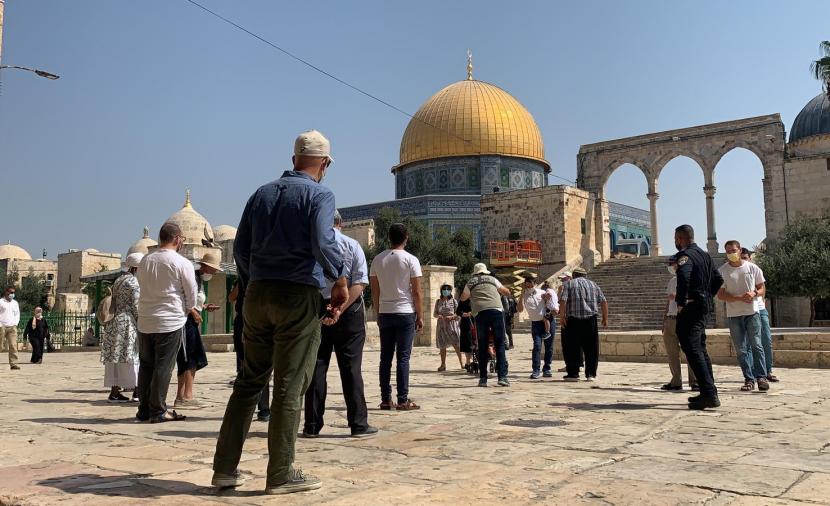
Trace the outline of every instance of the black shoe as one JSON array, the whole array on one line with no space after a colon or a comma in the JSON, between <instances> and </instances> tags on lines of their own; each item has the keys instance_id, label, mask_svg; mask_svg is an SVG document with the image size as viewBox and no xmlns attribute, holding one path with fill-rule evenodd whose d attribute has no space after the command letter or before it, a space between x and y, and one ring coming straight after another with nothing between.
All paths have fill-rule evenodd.
<instances>
[{"instance_id":1,"label":"black shoe","mask_svg":"<svg viewBox=\"0 0 830 506\"><path fill-rule=\"evenodd\" d=\"M319 433L306 432L304 429L303 431L300 435L300 437L308 439L314 439L319 437Z\"/></svg>"},{"instance_id":2,"label":"black shoe","mask_svg":"<svg viewBox=\"0 0 830 506\"><path fill-rule=\"evenodd\" d=\"M707 408L716 408L721 406L720 400L716 397L701 397L695 401L688 403L688 408L692 410L703 410Z\"/></svg>"},{"instance_id":3,"label":"black shoe","mask_svg":"<svg viewBox=\"0 0 830 506\"><path fill-rule=\"evenodd\" d=\"M673 385L669 383L661 386L661 389L667 391L679 391L683 389L682 385Z\"/></svg>"},{"instance_id":4,"label":"black shoe","mask_svg":"<svg viewBox=\"0 0 830 506\"><path fill-rule=\"evenodd\" d=\"M378 433L378 429L376 427L368 426L365 430L353 431L352 430L351 437L356 438L365 438L374 436Z\"/></svg>"},{"instance_id":5,"label":"black shoe","mask_svg":"<svg viewBox=\"0 0 830 506\"><path fill-rule=\"evenodd\" d=\"M260 412L257 416L257 421L262 422L269 422L271 418L271 417L270 413L264 413Z\"/></svg>"},{"instance_id":6,"label":"black shoe","mask_svg":"<svg viewBox=\"0 0 830 506\"><path fill-rule=\"evenodd\" d=\"M701 399L702 395L695 395L697 396L692 396L688 397L688 402L693 403L691 402L696 402Z\"/></svg>"},{"instance_id":7,"label":"black shoe","mask_svg":"<svg viewBox=\"0 0 830 506\"><path fill-rule=\"evenodd\" d=\"M146 422L150 420L150 416L149 415L140 413L136 413L135 417L137 421L142 422Z\"/></svg>"}]
</instances>

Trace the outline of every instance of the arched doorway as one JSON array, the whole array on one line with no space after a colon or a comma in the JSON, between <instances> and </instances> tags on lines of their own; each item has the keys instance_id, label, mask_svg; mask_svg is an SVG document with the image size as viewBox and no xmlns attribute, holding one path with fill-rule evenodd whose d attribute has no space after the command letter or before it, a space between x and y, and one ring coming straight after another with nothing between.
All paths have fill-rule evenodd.
<instances>
[{"instance_id":1,"label":"arched doorway","mask_svg":"<svg viewBox=\"0 0 830 506\"><path fill-rule=\"evenodd\" d=\"M609 250L612 256L631 255L647 256L651 254L651 244L650 223L647 212L649 208L649 202L646 196L649 192L647 180L644 171L632 163L622 163L611 172L604 184L604 195L608 202L609 214L609 236L610 246Z\"/></svg>"},{"instance_id":2,"label":"arched doorway","mask_svg":"<svg viewBox=\"0 0 830 506\"><path fill-rule=\"evenodd\" d=\"M675 252L674 243L674 231L676 227L685 224L691 225L696 232L696 241L704 248L707 234L706 217L706 204L701 191L705 184L703 170L698 162L687 156L679 155L668 161L660 170L656 186L657 193L659 197L657 205L659 210L658 223L659 234L662 239L662 255L670 255Z\"/></svg>"},{"instance_id":3,"label":"arched doorway","mask_svg":"<svg viewBox=\"0 0 830 506\"><path fill-rule=\"evenodd\" d=\"M767 234L766 227L763 183L764 177L764 168L761 161L756 154L749 150L738 147L730 150L716 163L714 170L714 182L717 189L716 201L718 218L717 225L717 236L721 245L728 240L736 239L745 247L752 250L764 240Z\"/></svg>"}]
</instances>

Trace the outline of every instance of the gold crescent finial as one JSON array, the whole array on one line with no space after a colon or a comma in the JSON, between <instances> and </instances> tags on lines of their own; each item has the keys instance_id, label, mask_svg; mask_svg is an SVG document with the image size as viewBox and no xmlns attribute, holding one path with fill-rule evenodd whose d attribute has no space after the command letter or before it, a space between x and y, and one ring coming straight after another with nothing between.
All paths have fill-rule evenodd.
<instances>
[{"instance_id":1,"label":"gold crescent finial","mask_svg":"<svg viewBox=\"0 0 830 506\"><path fill-rule=\"evenodd\" d=\"M467 80L473 80L472 74L473 68L472 57L472 53L471 49L467 49Z\"/></svg>"},{"instance_id":2,"label":"gold crescent finial","mask_svg":"<svg viewBox=\"0 0 830 506\"><path fill-rule=\"evenodd\" d=\"M191 193L189 187L186 191L184 208L185 207L192 207L191 203L191 199L190 195Z\"/></svg>"}]
</instances>

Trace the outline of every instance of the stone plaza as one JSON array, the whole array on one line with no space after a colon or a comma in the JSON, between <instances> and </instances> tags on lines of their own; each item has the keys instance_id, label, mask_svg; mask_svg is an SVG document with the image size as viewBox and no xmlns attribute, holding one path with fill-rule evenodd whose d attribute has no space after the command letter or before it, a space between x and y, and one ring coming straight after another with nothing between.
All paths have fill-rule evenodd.
<instances>
[{"instance_id":1,"label":"stone plaza","mask_svg":"<svg viewBox=\"0 0 830 506\"><path fill-rule=\"evenodd\" d=\"M336 363L330 369L327 424L317 440L297 439L297 465L324 480L320 491L273 498L262 495L267 455L266 424L253 421L240 468L249 480L239 489L219 492L209 487L213 453L234 370L233 353L209 353L210 365L197 375L196 393L207 407L185 411L188 421L153 425L134 422L135 404L107 404L98 353L48 353L42 366L30 365L22 353L23 369L16 374L0 371L0 505L79 504L143 504L161 502L188 504L467 504L487 502L509 504L830 504L830 369L776 369L781 380L768 394L738 392L742 377L737 365L715 366L723 406L703 413L686 409L686 392L670 393L659 391L669 372L665 363L601 362L598 382L565 383L559 378L530 381L530 337L518 333L515 350L509 353L511 388L476 388L476 380L459 369L437 374L437 351L425 346L413 350L411 395L424 409L414 412L378 411L377 348L367 346L363 368L371 423L381 430L375 438L355 440L349 437Z\"/></svg>"}]
</instances>

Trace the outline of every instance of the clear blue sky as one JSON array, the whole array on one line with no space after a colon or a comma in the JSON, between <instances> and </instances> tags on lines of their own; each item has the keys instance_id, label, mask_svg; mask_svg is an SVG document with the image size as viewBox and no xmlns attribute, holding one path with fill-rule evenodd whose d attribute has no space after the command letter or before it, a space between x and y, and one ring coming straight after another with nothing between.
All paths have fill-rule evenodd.
<instances>
[{"instance_id":1,"label":"clear blue sky","mask_svg":"<svg viewBox=\"0 0 830 506\"><path fill-rule=\"evenodd\" d=\"M326 179L341 206L393 199L393 167L407 118L303 66L181 0L114 1L110 0L7 0L3 63L39 67L62 75L56 82L18 71L3 71L0 101L0 187L3 207L0 240L20 244L36 256L45 247L52 258L72 247L124 252L148 224L155 234L163 220L182 206L185 188L192 188L194 205L213 225L237 223L247 197L258 185L276 177L289 166L293 138L300 131L315 127L330 136L336 161ZM780 112L788 131L796 114L821 88L808 74L809 62L817 57L819 40L828 39L829 1L734 1L660 2L656 1L508 2L485 1L355 2L295 2L202 0L205 4L340 77L412 113L439 88L465 77L465 49L474 50L475 77L504 87L530 110L540 127L554 174L573 180L579 144L699 124ZM748 151L729 154L716 170L718 234L721 244L730 237L752 245L764 237L760 162ZM670 249L670 229L682 222L691 222L705 239L705 217L702 174L689 160L675 159L660 177L660 227L665 251ZM630 166L612 175L608 193L613 200L647 208L645 179Z\"/></svg>"}]
</instances>

